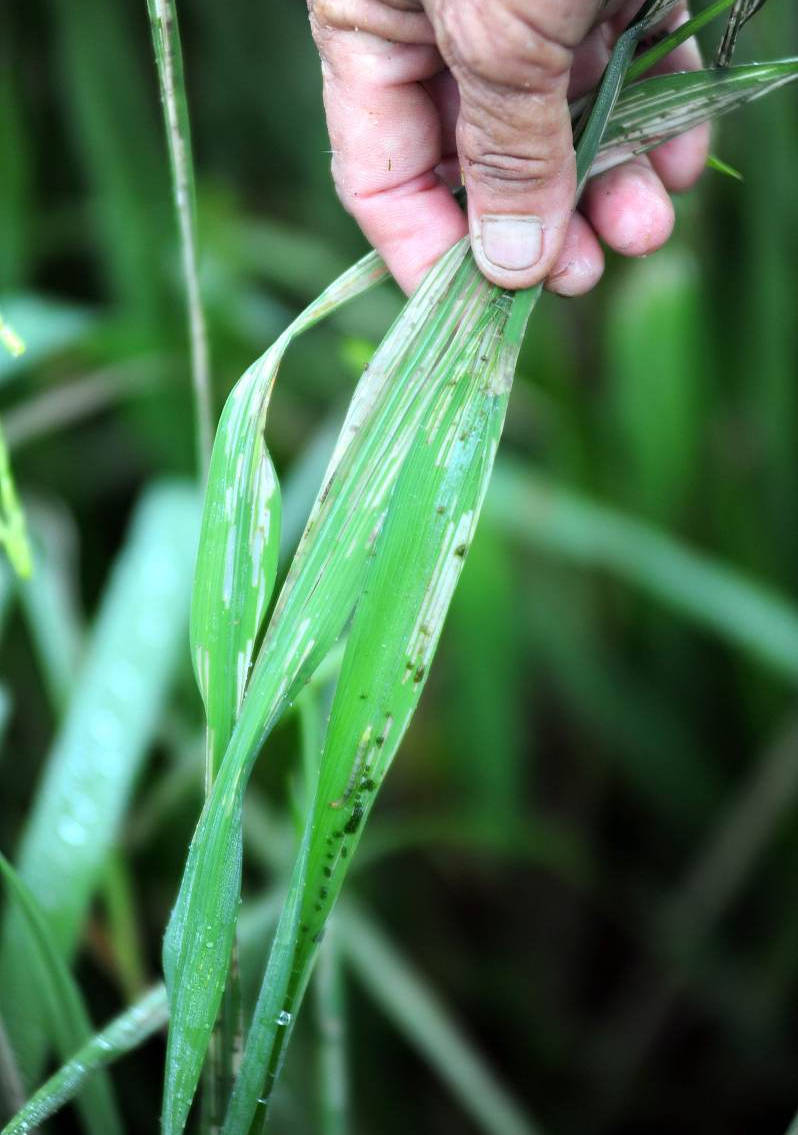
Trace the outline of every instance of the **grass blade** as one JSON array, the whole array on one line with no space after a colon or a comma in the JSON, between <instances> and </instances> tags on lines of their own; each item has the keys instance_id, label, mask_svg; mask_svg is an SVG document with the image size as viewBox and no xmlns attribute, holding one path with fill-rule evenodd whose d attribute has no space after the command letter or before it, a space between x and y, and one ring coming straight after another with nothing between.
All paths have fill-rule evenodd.
<instances>
[{"instance_id":1,"label":"grass blade","mask_svg":"<svg viewBox=\"0 0 798 1135\"><path fill-rule=\"evenodd\" d=\"M8 326L13 326L15 336L24 343L26 349L22 353L0 350L0 385L4 385L45 360L80 343L95 321L87 308L49 299L35 294L19 294L4 297L2 315Z\"/></svg>"},{"instance_id":2,"label":"grass blade","mask_svg":"<svg viewBox=\"0 0 798 1135\"><path fill-rule=\"evenodd\" d=\"M26 962L25 980L36 985L41 995L44 1017L56 1048L65 1059L91 1034L91 1026L79 992L67 969L44 915L31 892L4 857L0 854L0 871L19 911ZM96 1135L121 1135L121 1123L114 1104L109 1082L103 1078L96 1078L83 1089L78 1104L86 1129Z\"/></svg>"},{"instance_id":3,"label":"grass blade","mask_svg":"<svg viewBox=\"0 0 798 1135\"><path fill-rule=\"evenodd\" d=\"M212 421L210 364L207 329L200 288L198 263L195 195L188 110L176 7L174 0L147 0L148 10L159 78L171 171L173 194L179 229L182 265L188 315L198 463L203 483L210 459L213 435Z\"/></svg>"},{"instance_id":4,"label":"grass blade","mask_svg":"<svg viewBox=\"0 0 798 1135\"><path fill-rule=\"evenodd\" d=\"M159 984L151 989L89 1040L37 1090L2 1130L1 1135L27 1135L32 1129L55 1113L78 1094L90 1077L140 1046L168 1024L169 1008L165 985ZM270 895L242 910L241 931L242 947L251 951L271 930L279 915L279 895Z\"/></svg>"},{"instance_id":5,"label":"grass blade","mask_svg":"<svg viewBox=\"0 0 798 1135\"><path fill-rule=\"evenodd\" d=\"M660 256L632 266L609 296L602 336L607 377L607 464L616 503L669 528L685 515L693 486L700 480L701 426L709 412L707 393L714 362L706 327L703 281L694 258L669 249ZM645 360L646 382L641 382L641 359Z\"/></svg>"},{"instance_id":6,"label":"grass blade","mask_svg":"<svg viewBox=\"0 0 798 1135\"><path fill-rule=\"evenodd\" d=\"M413 1047L417 1048L451 1090L453 1095L486 1135L540 1135L541 1129L524 1114L523 1110L500 1083L450 1018L430 986L399 953L373 921L348 902L339 913L341 947L357 977Z\"/></svg>"},{"instance_id":7,"label":"grass blade","mask_svg":"<svg viewBox=\"0 0 798 1135\"><path fill-rule=\"evenodd\" d=\"M517 616L517 581L511 561L510 542L483 518L450 613L446 661L457 696L452 702L446 722L452 756L444 772L464 811L488 825L501 817L499 828L511 828L520 823L526 763L534 760L534 743L521 723L529 720L531 692L524 684L521 626ZM362 862L364 849L360 850L358 863Z\"/></svg>"},{"instance_id":8,"label":"grass blade","mask_svg":"<svg viewBox=\"0 0 798 1135\"><path fill-rule=\"evenodd\" d=\"M603 568L640 587L730 643L742 647L793 682L798 676L798 612L787 600L724 564L694 551L654 527L566 489L543 481L515 464L503 460L497 468L488 505L489 516L528 545L588 566Z\"/></svg>"},{"instance_id":9,"label":"grass blade","mask_svg":"<svg viewBox=\"0 0 798 1135\"><path fill-rule=\"evenodd\" d=\"M133 785L147 754L164 699L179 661L181 644L185 632L199 505L194 489L182 483L156 485L143 496L106 591L69 710L49 756L20 849L18 870L44 910L58 950L65 959L73 954L88 907L128 803ZM0 999L13 1044L27 1075L36 1076L46 1045L46 1037L35 1027L37 990L26 980L27 959L17 917L10 916L5 925L0 956ZM15 1017L8 1016L13 1002Z\"/></svg>"},{"instance_id":10,"label":"grass blade","mask_svg":"<svg viewBox=\"0 0 798 1135\"><path fill-rule=\"evenodd\" d=\"M51 705L59 718L66 712L84 647L84 618L79 606L77 582L75 575L75 532L70 516L56 507L37 502L28 508L33 550L33 572L31 578L18 586L19 597Z\"/></svg>"},{"instance_id":11,"label":"grass blade","mask_svg":"<svg viewBox=\"0 0 798 1135\"><path fill-rule=\"evenodd\" d=\"M95 203L89 215L104 273L125 313L151 327L163 328L165 288L160 258L153 253L169 245L168 178L164 173L156 121L148 88L140 79L138 51L132 49L140 32L136 5L108 7L103 0L82 0L79 15L70 0L55 0L51 8L50 32L55 69L59 76L59 102L73 142L67 159L78 167Z\"/></svg>"},{"instance_id":12,"label":"grass blade","mask_svg":"<svg viewBox=\"0 0 798 1135\"><path fill-rule=\"evenodd\" d=\"M730 64L734 54L738 36L747 22L764 6L765 0L736 0L728 21L716 55L715 63L716 67L725 68Z\"/></svg>"},{"instance_id":13,"label":"grass blade","mask_svg":"<svg viewBox=\"0 0 798 1135\"><path fill-rule=\"evenodd\" d=\"M208 785L214 780L242 703L255 648L276 578L280 533L280 495L276 477L264 439L269 403L283 357L293 339L337 308L384 278L386 271L373 253L349 270L298 317L268 351L249 368L230 395L222 413L212 454L200 540L203 554L198 560L192 600L191 647L197 680L205 704L208 726Z\"/></svg>"},{"instance_id":14,"label":"grass blade","mask_svg":"<svg viewBox=\"0 0 798 1135\"><path fill-rule=\"evenodd\" d=\"M260 747L285 708L295 697L338 637L358 596L389 496L419 425L445 382L439 365L467 340L480 313L496 294L466 257L466 241L451 251L411 301L373 359L356 392L323 485L266 634L230 744L190 847L187 866L164 944L164 968L173 1001L167 1067L164 1120L166 1132L182 1131L196 1086L225 979L240 888L241 856L240 822L244 786ZM453 309L450 293L455 284L466 287L466 306ZM424 322L432 293L440 299L435 319Z\"/></svg>"},{"instance_id":15,"label":"grass blade","mask_svg":"<svg viewBox=\"0 0 798 1135\"><path fill-rule=\"evenodd\" d=\"M0 1019L0 1104L4 1109L4 1114L16 1112L24 1105L25 1094L20 1073L2 1021Z\"/></svg>"},{"instance_id":16,"label":"grass blade","mask_svg":"<svg viewBox=\"0 0 798 1135\"><path fill-rule=\"evenodd\" d=\"M748 65L718 70L706 70L657 76L632 85L621 93L609 123L605 137L590 174L594 176L649 150L703 122L717 119L798 79L798 59L792 58L769 63Z\"/></svg>"},{"instance_id":17,"label":"grass blade","mask_svg":"<svg viewBox=\"0 0 798 1135\"><path fill-rule=\"evenodd\" d=\"M340 890L377 793L415 711L476 525L500 438L523 327L508 325L511 302L497 292L474 332L446 368L447 380L430 410L401 469L352 624L330 718L314 812L307 823L310 846L299 933L280 982L287 992L280 1008L290 1022L295 1019L326 922ZM247 1130L258 1108L266 1110L292 1027L267 1028L257 1007L225 1127L228 1135ZM263 987L264 1000L276 984L271 957Z\"/></svg>"},{"instance_id":18,"label":"grass blade","mask_svg":"<svg viewBox=\"0 0 798 1135\"><path fill-rule=\"evenodd\" d=\"M261 746L288 703L292 701L342 629L363 586L388 503L420 421L426 419L439 397L444 374L498 293L487 288L459 246L450 253L417 293L384 343L358 389L320 494L270 623L220 769L198 825L164 947L164 966L172 1003L163 1124L168 1135L178 1135L185 1125L221 996L230 956L241 875L241 812L244 787ZM580 141L580 172L586 177L639 35L674 5L672 0L647 5L639 21L630 32L596 103L595 122ZM275 1074L288 1029L277 1038L261 1032L258 1041ZM522 326L537 296L533 291L515 299L513 319ZM299 967L294 996L301 997L313 953L311 948ZM241 1096L239 1117L246 1115L252 1101ZM255 1081L245 1055L248 1085Z\"/></svg>"},{"instance_id":19,"label":"grass blade","mask_svg":"<svg viewBox=\"0 0 798 1135\"><path fill-rule=\"evenodd\" d=\"M159 984L78 1049L66 1063L38 1089L4 1128L0 1135L25 1135L52 1115L81 1092L98 1072L142 1044L150 1037L165 1027L168 1020L168 1005L165 988Z\"/></svg>"},{"instance_id":20,"label":"grass blade","mask_svg":"<svg viewBox=\"0 0 798 1135\"><path fill-rule=\"evenodd\" d=\"M12 568L21 579L29 579L32 569L32 553L30 547L25 516L19 500L12 472L4 433L0 427L0 544L5 550Z\"/></svg>"},{"instance_id":21,"label":"grass blade","mask_svg":"<svg viewBox=\"0 0 798 1135\"><path fill-rule=\"evenodd\" d=\"M626 84L633 83L641 78L682 44L696 36L699 31L733 5L737 0L713 0L715 1L680 25L637 56L629 68L626 77Z\"/></svg>"}]
</instances>

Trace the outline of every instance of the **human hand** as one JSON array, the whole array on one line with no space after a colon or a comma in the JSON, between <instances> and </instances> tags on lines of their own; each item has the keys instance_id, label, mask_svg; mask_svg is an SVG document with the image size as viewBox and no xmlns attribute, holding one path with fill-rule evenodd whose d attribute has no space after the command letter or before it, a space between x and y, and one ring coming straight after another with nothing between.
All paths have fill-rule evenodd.
<instances>
[{"instance_id":1,"label":"human hand","mask_svg":"<svg viewBox=\"0 0 798 1135\"><path fill-rule=\"evenodd\" d=\"M573 214L576 174L568 100L592 88L600 78L615 40L640 8L643 0L308 0L312 30L321 55L333 175L338 194L405 291L410 292L441 255L469 230L479 268L494 282L512 290L545 281L551 290L570 297L589 291L602 276L604 260L600 239L619 253L637 257L657 250L671 234L675 218L669 192L686 189L698 178L707 158L708 127L701 127L592 180ZM667 70L689 70L701 65L697 47L691 41L668 57ZM468 194L468 219L450 193L463 178ZM669 14L671 28L687 18L686 5Z\"/></svg>"}]
</instances>

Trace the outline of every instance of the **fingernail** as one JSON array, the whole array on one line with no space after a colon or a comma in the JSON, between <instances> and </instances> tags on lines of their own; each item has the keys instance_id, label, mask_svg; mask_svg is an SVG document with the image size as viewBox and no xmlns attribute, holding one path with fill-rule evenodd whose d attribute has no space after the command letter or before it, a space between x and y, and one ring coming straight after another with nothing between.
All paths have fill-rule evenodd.
<instances>
[{"instance_id":1,"label":"fingernail","mask_svg":"<svg viewBox=\"0 0 798 1135\"><path fill-rule=\"evenodd\" d=\"M484 215L481 221L481 243L485 258L498 268L515 271L527 270L535 266L540 259L543 251L543 225L540 218L533 216L505 215Z\"/></svg>"}]
</instances>

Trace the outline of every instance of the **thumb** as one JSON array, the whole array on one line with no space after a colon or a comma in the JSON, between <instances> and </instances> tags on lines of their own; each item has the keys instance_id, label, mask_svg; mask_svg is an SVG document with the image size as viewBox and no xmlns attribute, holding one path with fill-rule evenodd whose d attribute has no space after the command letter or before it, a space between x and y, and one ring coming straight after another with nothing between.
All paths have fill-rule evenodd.
<instances>
[{"instance_id":1,"label":"thumb","mask_svg":"<svg viewBox=\"0 0 798 1135\"><path fill-rule=\"evenodd\" d=\"M474 254L483 273L502 287L517 288L533 286L546 278L555 265L562 247L575 202L576 178L575 156L567 96L572 54L569 46L538 33L525 21L515 23L495 0L482 20L458 19L438 41L459 86L461 103L457 132L458 150L468 197L469 223ZM447 5L447 11L479 11L480 5Z\"/></svg>"}]
</instances>

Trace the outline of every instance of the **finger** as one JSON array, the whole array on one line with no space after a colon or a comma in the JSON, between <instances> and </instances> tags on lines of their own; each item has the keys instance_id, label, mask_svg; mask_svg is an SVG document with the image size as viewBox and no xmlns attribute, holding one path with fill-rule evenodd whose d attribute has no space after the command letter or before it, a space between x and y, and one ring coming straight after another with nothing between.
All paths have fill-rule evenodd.
<instances>
[{"instance_id":1,"label":"finger","mask_svg":"<svg viewBox=\"0 0 798 1135\"><path fill-rule=\"evenodd\" d=\"M673 205L666 190L647 157L638 157L593 179L589 184L583 198L582 209L598 235L615 251L628 256L643 256L654 252L667 241L673 230L675 219Z\"/></svg>"},{"instance_id":2,"label":"finger","mask_svg":"<svg viewBox=\"0 0 798 1135\"><path fill-rule=\"evenodd\" d=\"M710 148L711 128L708 123L696 127L690 131L671 140L651 151L649 155L653 167L667 189L675 193L686 191L693 186L705 170Z\"/></svg>"},{"instance_id":3,"label":"finger","mask_svg":"<svg viewBox=\"0 0 798 1135\"><path fill-rule=\"evenodd\" d=\"M324 97L333 158L332 164L334 183L344 206L352 213L369 241L379 251L402 288L410 293L441 255L468 231L463 213L435 171L442 157L441 123L432 100L421 84L441 69L442 62L434 46L392 43L372 34L327 27L315 30L323 61Z\"/></svg>"},{"instance_id":4,"label":"finger","mask_svg":"<svg viewBox=\"0 0 798 1135\"><path fill-rule=\"evenodd\" d=\"M567 42L542 34L512 6L499 3L483 4L465 1L433 8L433 22L442 54L458 83L461 103L457 132L458 149L468 196L469 224L474 254L484 274L502 287L517 288L532 286L549 275L560 253L574 204L576 174L567 92L572 52ZM586 33L590 20L586 18L584 27L573 33L575 43Z\"/></svg>"},{"instance_id":5,"label":"finger","mask_svg":"<svg viewBox=\"0 0 798 1135\"><path fill-rule=\"evenodd\" d=\"M604 255L596 235L587 221L580 213L576 213L569 224L562 250L552 272L546 282L547 289L561 296L572 297L587 294L600 280L604 270Z\"/></svg>"},{"instance_id":6,"label":"finger","mask_svg":"<svg viewBox=\"0 0 798 1135\"><path fill-rule=\"evenodd\" d=\"M453 191L462 185L461 167L456 142L456 129L460 106L459 93L456 82L449 71L444 69L422 85L430 96L436 109L441 127L441 145L442 157L435 171L439 178Z\"/></svg>"}]
</instances>

